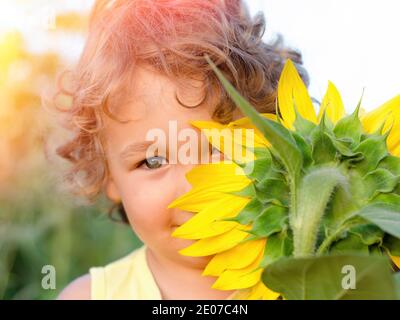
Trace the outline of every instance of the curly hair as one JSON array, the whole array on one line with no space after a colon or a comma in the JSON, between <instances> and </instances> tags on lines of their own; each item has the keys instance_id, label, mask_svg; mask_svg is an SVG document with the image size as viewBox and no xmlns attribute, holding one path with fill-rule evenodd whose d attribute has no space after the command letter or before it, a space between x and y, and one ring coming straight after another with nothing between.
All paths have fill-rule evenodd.
<instances>
[{"instance_id":1,"label":"curly hair","mask_svg":"<svg viewBox=\"0 0 400 320\"><path fill-rule=\"evenodd\" d=\"M83 52L75 68L59 76L58 89L53 100L55 107L62 115L63 123L72 134L72 139L65 142L57 148L57 154L71 163L64 177L72 192L93 200L101 193L108 174L107 164L100 137L103 115L107 115L117 121L125 121L117 118L113 112L121 100L128 98L127 83L132 83L132 75L136 65L142 63L149 65L162 74L167 76L179 86L185 85L185 79L193 78L199 75L204 79L205 97L201 103L214 103L213 119L222 123L229 123L236 107L225 91L204 57L206 53L239 92L260 112L275 113L278 80L286 59L290 58L296 65L300 74L307 86L309 82L307 73L302 66L302 58L299 52L285 47L280 36L274 42L266 43L262 38L265 32L265 19L263 13L259 12L252 18L245 3L241 0L113 0L97 0L91 12L88 34ZM61 107L56 101L58 95L68 96L71 102L68 108ZM72 87L67 89L63 79L66 74L70 74ZM188 107L182 101L178 100L184 106Z\"/></svg>"}]
</instances>

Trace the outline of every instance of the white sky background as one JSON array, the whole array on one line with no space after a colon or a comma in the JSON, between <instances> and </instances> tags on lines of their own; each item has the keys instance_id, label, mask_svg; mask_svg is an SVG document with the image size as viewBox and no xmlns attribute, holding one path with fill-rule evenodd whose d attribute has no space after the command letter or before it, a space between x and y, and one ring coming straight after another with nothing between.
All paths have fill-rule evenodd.
<instances>
[{"instance_id":1,"label":"white sky background","mask_svg":"<svg viewBox=\"0 0 400 320\"><path fill-rule=\"evenodd\" d=\"M325 92L329 79L334 83L342 94L346 109L349 113L355 108L365 86L365 91L362 105L367 110L373 109L396 95L400 94L400 0L255 0L246 0L253 15L258 11L263 11L267 22L265 39L271 39L278 32L282 34L288 45L302 51L304 64L310 75L311 82L309 87L311 95L320 100Z\"/></svg>"},{"instance_id":2,"label":"white sky background","mask_svg":"<svg viewBox=\"0 0 400 320\"><path fill-rule=\"evenodd\" d=\"M347 111L351 112L355 107L365 86L363 106L366 110L371 110L396 95L400 93L400 17L400 0L246 0L253 16L257 11L263 11L266 18L267 25L265 37L266 41L273 39L277 33L282 34L287 45L302 51L304 64L310 75L311 83L309 88L312 96L321 100L326 89L328 80L332 80L341 92ZM34 51L55 50L62 52L72 62L79 56L83 45L82 37L72 34L65 34L61 36L59 31L52 32L43 27L47 17L60 10L88 10L94 0L0 0L0 33L14 27L23 31L26 36L30 49Z\"/></svg>"}]
</instances>

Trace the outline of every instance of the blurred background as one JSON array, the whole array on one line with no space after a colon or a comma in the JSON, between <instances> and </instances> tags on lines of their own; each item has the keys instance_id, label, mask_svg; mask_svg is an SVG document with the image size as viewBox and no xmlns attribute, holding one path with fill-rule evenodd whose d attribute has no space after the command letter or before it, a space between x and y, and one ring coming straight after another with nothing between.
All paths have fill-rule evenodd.
<instances>
[{"instance_id":1,"label":"blurred background","mask_svg":"<svg viewBox=\"0 0 400 320\"><path fill-rule=\"evenodd\" d=\"M91 266L103 265L124 255L141 244L130 228L120 223L111 222L107 215L107 202L102 198L91 207L73 200L59 185L58 169L45 154L47 136L54 124L50 116L41 109L41 97L54 87L56 74L76 63L84 43L88 12L94 0L0 0L0 250L0 299L54 299L62 288L74 278L87 272ZM313 96L320 100L326 88L328 80L332 80L343 94L346 108L349 112L353 110L365 86L366 90L363 106L368 111L400 93L400 43L395 39L400 30L398 23L399 0L354 0L350 1L332 0L246 0L253 15L261 10L265 13L267 24L266 40L272 40L279 31L289 45L301 51L311 79L310 91ZM42 269L46 265L54 265L56 272L56 290L46 290L41 287Z\"/></svg>"},{"instance_id":2,"label":"blurred background","mask_svg":"<svg viewBox=\"0 0 400 320\"><path fill-rule=\"evenodd\" d=\"M88 206L73 199L59 185L60 178L57 173L57 164L45 155L45 138L54 124L51 115L41 109L41 98L54 87L56 73L74 65L83 46L88 11L92 1L27 1L14 1L0 0L0 221L0 299L54 299L65 285L78 276L87 273L90 267L103 265L124 255L141 244L128 226L110 220L107 215L108 203L102 198L94 206ZM41 285L42 269L46 265L53 265L56 271L56 289L44 290Z\"/></svg>"}]
</instances>

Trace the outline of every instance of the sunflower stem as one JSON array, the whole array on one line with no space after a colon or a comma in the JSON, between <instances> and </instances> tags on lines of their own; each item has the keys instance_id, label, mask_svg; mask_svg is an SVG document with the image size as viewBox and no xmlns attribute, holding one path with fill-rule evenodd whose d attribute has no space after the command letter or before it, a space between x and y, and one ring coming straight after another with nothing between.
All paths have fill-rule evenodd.
<instances>
[{"instance_id":1,"label":"sunflower stem","mask_svg":"<svg viewBox=\"0 0 400 320\"><path fill-rule=\"evenodd\" d=\"M326 210L326 207L335 188L339 184L346 186L346 179L338 167L327 165L312 170L304 176L300 184L299 189L295 194L293 210L291 214L291 226L293 231L294 249L294 256L298 257L311 255L315 253L316 240L322 218Z\"/></svg>"}]
</instances>

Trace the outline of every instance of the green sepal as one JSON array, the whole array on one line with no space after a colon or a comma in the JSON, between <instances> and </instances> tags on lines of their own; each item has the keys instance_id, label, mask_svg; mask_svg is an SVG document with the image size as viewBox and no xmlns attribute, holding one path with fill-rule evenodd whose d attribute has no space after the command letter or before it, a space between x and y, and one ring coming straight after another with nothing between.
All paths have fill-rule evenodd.
<instances>
[{"instance_id":1,"label":"green sepal","mask_svg":"<svg viewBox=\"0 0 400 320\"><path fill-rule=\"evenodd\" d=\"M315 128L311 134L312 157L314 164L322 164L336 161L336 149L333 144L330 138L325 134L324 125L321 121L320 125Z\"/></svg>"},{"instance_id":2,"label":"green sepal","mask_svg":"<svg viewBox=\"0 0 400 320\"><path fill-rule=\"evenodd\" d=\"M384 254L384 250L381 244L374 244L369 246L369 254L375 256L383 256Z\"/></svg>"},{"instance_id":3,"label":"green sepal","mask_svg":"<svg viewBox=\"0 0 400 320\"><path fill-rule=\"evenodd\" d=\"M293 249L293 238L291 233L289 230L285 230L274 234L267 238L267 241L262 260L260 263L260 267L264 268L274 262L284 257L288 257L288 256L292 255Z\"/></svg>"},{"instance_id":4,"label":"green sepal","mask_svg":"<svg viewBox=\"0 0 400 320\"><path fill-rule=\"evenodd\" d=\"M303 136L296 132L293 132L292 134L296 142L298 147L301 151L303 158L304 168L308 167L312 164L313 160L312 156L312 152L310 144L305 140Z\"/></svg>"},{"instance_id":5,"label":"green sepal","mask_svg":"<svg viewBox=\"0 0 400 320\"><path fill-rule=\"evenodd\" d=\"M378 166L379 168L383 168L388 170L393 174L397 176L400 176L400 158L392 155L388 155L380 161Z\"/></svg>"},{"instance_id":6,"label":"green sepal","mask_svg":"<svg viewBox=\"0 0 400 320\"><path fill-rule=\"evenodd\" d=\"M294 102L295 108L295 120L293 124L296 131L297 132L301 135L307 139L308 138L310 134L317 125L301 116L302 115L298 112L296 104Z\"/></svg>"},{"instance_id":7,"label":"green sepal","mask_svg":"<svg viewBox=\"0 0 400 320\"><path fill-rule=\"evenodd\" d=\"M349 145L348 141L342 140L344 139L339 139L336 137L326 132L324 134L330 139L332 143L336 150L340 153L342 159L343 158L350 158L354 161L358 161L362 160L364 156L361 152L356 152L352 151Z\"/></svg>"},{"instance_id":8,"label":"green sepal","mask_svg":"<svg viewBox=\"0 0 400 320\"><path fill-rule=\"evenodd\" d=\"M388 156L388 152L386 142L386 138L383 136L379 136L371 135L366 139L359 144L354 150L354 152L360 152L364 155L364 159L357 164L356 169L361 173L365 174L377 168L379 162L387 156Z\"/></svg>"},{"instance_id":9,"label":"green sepal","mask_svg":"<svg viewBox=\"0 0 400 320\"><path fill-rule=\"evenodd\" d=\"M387 194L382 193L377 195L372 199L371 198L370 204L377 203L381 203L385 204L390 205L395 208L398 208L399 212L400 210L400 195L392 193L389 193Z\"/></svg>"},{"instance_id":10,"label":"green sepal","mask_svg":"<svg viewBox=\"0 0 400 320\"><path fill-rule=\"evenodd\" d=\"M346 233L347 236L343 239L341 239L335 242L330 246L329 253L332 254L358 253L365 254L367 255L369 252L368 245L366 245L363 241L361 237L356 234L350 233Z\"/></svg>"},{"instance_id":11,"label":"green sepal","mask_svg":"<svg viewBox=\"0 0 400 320\"><path fill-rule=\"evenodd\" d=\"M377 169L372 171L367 174L363 177L363 181L365 185L364 189L366 193L366 197L369 198L373 197L380 193L388 193L393 191L399 181L399 176L394 176L391 172L387 170L382 168Z\"/></svg>"},{"instance_id":12,"label":"green sepal","mask_svg":"<svg viewBox=\"0 0 400 320\"><path fill-rule=\"evenodd\" d=\"M221 219L224 221L234 221L239 223L243 225L246 225L254 221L254 220L260 213L265 207L257 198L253 198L253 199L249 201L246 205L235 217Z\"/></svg>"},{"instance_id":13,"label":"green sepal","mask_svg":"<svg viewBox=\"0 0 400 320\"><path fill-rule=\"evenodd\" d=\"M384 233L380 228L373 224L367 224L369 223L365 224L362 224L352 227L349 232L356 235L360 237L362 242L366 245L369 246L375 244L382 244Z\"/></svg>"},{"instance_id":14,"label":"green sepal","mask_svg":"<svg viewBox=\"0 0 400 320\"><path fill-rule=\"evenodd\" d=\"M252 184L250 184L244 188L238 191L227 192L230 194L242 197L252 198L256 196L256 191L254 185L254 184L250 183Z\"/></svg>"},{"instance_id":15,"label":"green sepal","mask_svg":"<svg viewBox=\"0 0 400 320\"><path fill-rule=\"evenodd\" d=\"M288 209L283 207L272 205L263 210L260 215L255 218L252 228L249 233L256 235L260 237L268 237L272 234L283 230L287 224L288 218Z\"/></svg>"},{"instance_id":16,"label":"green sepal","mask_svg":"<svg viewBox=\"0 0 400 320\"><path fill-rule=\"evenodd\" d=\"M285 206L289 206L289 188L284 180L277 178L267 178L260 182L255 185L256 196L262 203L266 203L270 202L281 205Z\"/></svg>"},{"instance_id":17,"label":"green sepal","mask_svg":"<svg viewBox=\"0 0 400 320\"><path fill-rule=\"evenodd\" d=\"M397 298L397 300L400 300L400 274L398 271L397 273L393 275L395 286L395 290Z\"/></svg>"},{"instance_id":18,"label":"green sepal","mask_svg":"<svg viewBox=\"0 0 400 320\"><path fill-rule=\"evenodd\" d=\"M252 180L260 181L266 178L269 174L269 173L272 169L272 158L270 157L268 158L259 158L253 161L249 161L248 163L237 163L244 171L244 172L249 179Z\"/></svg>"},{"instance_id":19,"label":"green sepal","mask_svg":"<svg viewBox=\"0 0 400 320\"><path fill-rule=\"evenodd\" d=\"M336 124L333 130L334 133L337 138L342 138L351 139L352 143L354 146L359 144L363 130L362 124L359 118L359 111L361 104L362 96L354 112L351 114L339 120Z\"/></svg>"}]
</instances>

